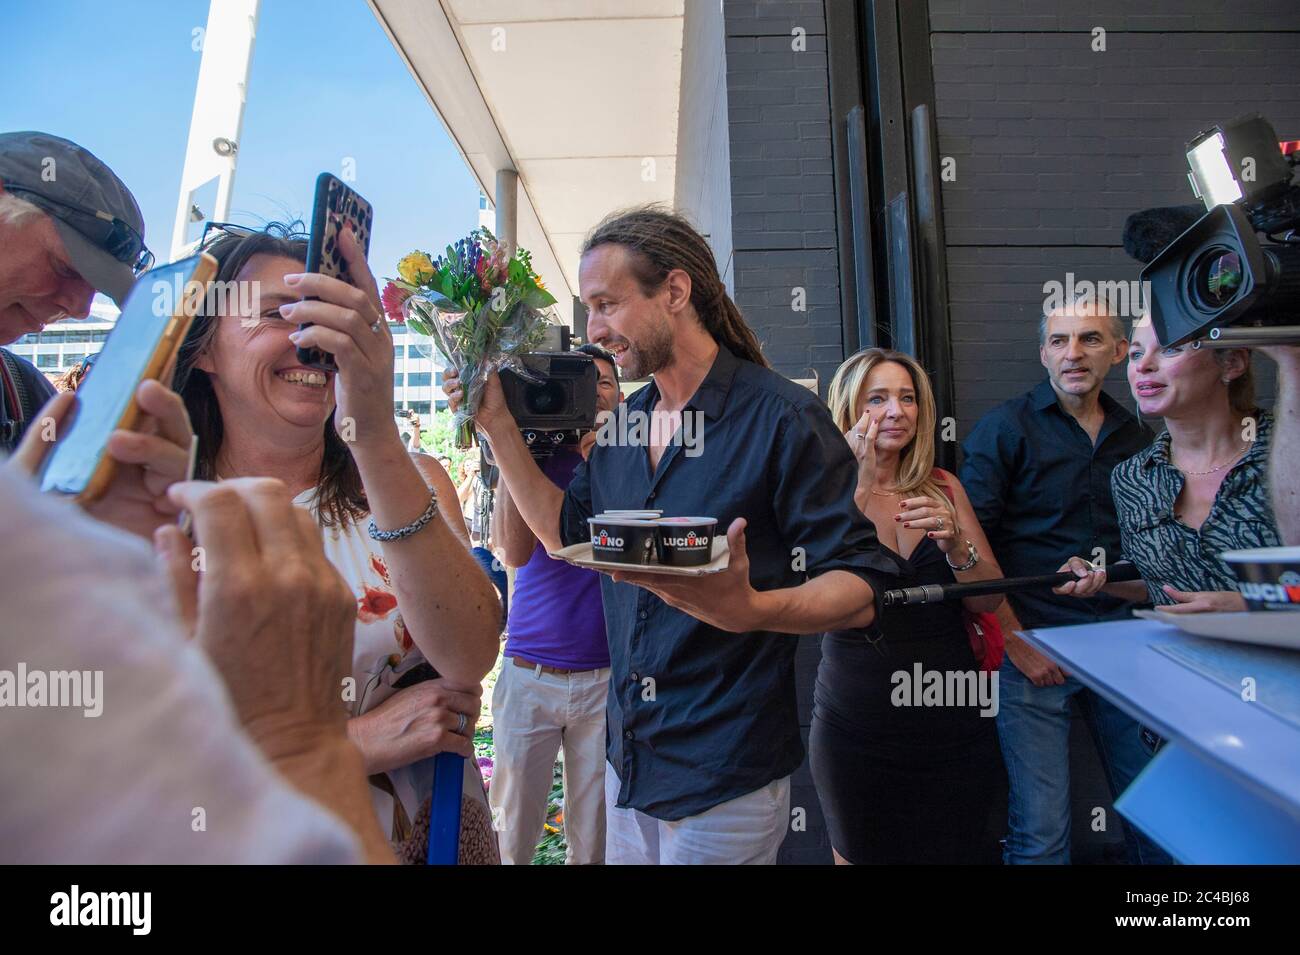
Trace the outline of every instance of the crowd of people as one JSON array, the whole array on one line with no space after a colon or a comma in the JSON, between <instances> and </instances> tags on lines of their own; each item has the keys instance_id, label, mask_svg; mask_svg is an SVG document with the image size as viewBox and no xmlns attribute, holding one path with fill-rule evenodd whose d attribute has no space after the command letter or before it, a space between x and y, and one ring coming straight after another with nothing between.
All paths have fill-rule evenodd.
<instances>
[{"instance_id":1,"label":"crowd of people","mask_svg":"<svg viewBox=\"0 0 1300 955\"><path fill-rule=\"evenodd\" d=\"M74 409L76 379L60 394L30 365L2 350L0 411L8 457L0 468L0 602L6 609L0 669L103 672L103 715L46 707L6 709L0 719L0 858L32 862L424 862L431 825L434 755L471 755L485 679L503 656L491 699L496 759L489 790L472 758L463 764L460 862L530 863L542 831L556 757L562 751L567 862L576 863L773 863L791 824L791 776L804 759L793 669L797 634L823 634L808 755L837 863L995 862L1028 863L1070 862L1069 701L1083 710L1115 796L1140 772L1162 740L1029 646L1016 630L1122 619L1146 603L1177 613L1245 609L1222 551L1300 542L1300 513L1290 475L1300 463L1300 347L1278 347L1278 415L1256 406L1250 351L1162 347L1146 320L1131 325L1105 301L1069 304L1044 314L1037 337L1047 379L984 416L964 439L959 473L936 467L937 411L928 372L909 354L872 347L847 358L826 399L776 373L725 287L707 241L680 215L647 207L611 215L586 237L579 276L601 413L619 408L621 379L653 379L626 399L628 409L668 423L646 443L602 443L595 432L539 461L525 444L493 375L474 417L494 464L491 481L419 451L419 422L404 436L392 409L393 342L374 279L356 242L340 243L352 282L305 272L306 238L286 226L210 230L203 243L223 281L258 283L259 314L240 314L239 295L194 320L172 373L138 387L142 422L107 445L118 466L106 494L87 507L38 492L31 477ZM120 302L150 258L131 191L84 147L29 131L0 135L0 345L64 316L86 316L96 289ZM577 568L548 554L589 539L588 518L615 509L716 516L730 552L726 570L702 578ZM1060 567L1077 578L1055 589L883 610L885 589L1047 573ZM980 673L1001 686L995 719L971 705L900 706L898 673ZM688 412L705 420L702 453L687 454L670 437ZM1124 363L1140 418L1103 392L1107 372ZM1137 831L1124 832L1131 863L1170 861ZM1123 557L1138 565L1141 581L1108 583L1104 567ZM332 352L337 372L303 366L298 346ZM989 827L1004 771L1010 794L1006 825ZM453 409L464 399L454 368L443 383Z\"/></svg>"}]
</instances>

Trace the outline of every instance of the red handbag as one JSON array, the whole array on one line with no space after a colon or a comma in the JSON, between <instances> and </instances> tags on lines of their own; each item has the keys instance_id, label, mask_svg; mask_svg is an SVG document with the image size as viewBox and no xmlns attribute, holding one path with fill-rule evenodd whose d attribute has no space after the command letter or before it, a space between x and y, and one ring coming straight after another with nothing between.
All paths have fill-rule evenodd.
<instances>
[{"instance_id":1,"label":"red handbag","mask_svg":"<svg viewBox=\"0 0 1300 955\"><path fill-rule=\"evenodd\" d=\"M1005 641L996 614L984 612L973 612L963 608L963 620L973 652L983 671L992 672L999 670L1005 651Z\"/></svg>"},{"instance_id":2,"label":"red handbag","mask_svg":"<svg viewBox=\"0 0 1300 955\"><path fill-rule=\"evenodd\" d=\"M963 621L973 653L982 671L995 672L1000 668L1005 651L1005 639L996 614L985 612L974 612L962 607ZM951 503L955 503L953 491L943 480L936 468L932 476Z\"/></svg>"}]
</instances>

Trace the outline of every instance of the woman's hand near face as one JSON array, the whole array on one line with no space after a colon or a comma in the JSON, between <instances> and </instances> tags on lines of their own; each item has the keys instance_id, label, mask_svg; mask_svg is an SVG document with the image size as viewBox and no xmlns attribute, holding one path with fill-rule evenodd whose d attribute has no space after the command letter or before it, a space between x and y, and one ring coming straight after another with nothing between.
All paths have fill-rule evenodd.
<instances>
[{"instance_id":1,"label":"woman's hand near face","mask_svg":"<svg viewBox=\"0 0 1300 955\"><path fill-rule=\"evenodd\" d=\"M400 445L401 440L393 414L392 389L394 358L393 339L381 306L377 286L351 228L339 234L340 249L356 285L314 272L285 275L285 283L304 297L318 300L289 303L279 309L283 318L299 323L311 323L311 327L298 330L289 336L297 347L318 348L333 354L339 370L336 376L336 425L355 450L392 443ZM351 436L343 431L350 423Z\"/></svg>"},{"instance_id":2,"label":"woman's hand near face","mask_svg":"<svg viewBox=\"0 0 1300 955\"><path fill-rule=\"evenodd\" d=\"M860 492L869 493L874 483L877 460L876 441L879 430L879 420L872 418L869 411L865 411L854 426L845 436L858 463L858 488Z\"/></svg>"}]
</instances>

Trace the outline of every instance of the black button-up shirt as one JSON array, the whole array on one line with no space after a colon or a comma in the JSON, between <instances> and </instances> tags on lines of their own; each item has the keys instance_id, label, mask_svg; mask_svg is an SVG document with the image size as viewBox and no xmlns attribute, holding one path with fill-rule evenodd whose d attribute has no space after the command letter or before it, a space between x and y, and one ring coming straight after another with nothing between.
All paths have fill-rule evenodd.
<instances>
[{"instance_id":1,"label":"black button-up shirt","mask_svg":"<svg viewBox=\"0 0 1300 955\"><path fill-rule=\"evenodd\" d=\"M895 554L878 544L874 527L853 502L857 461L817 395L721 347L711 369L683 413L702 412L703 432L698 456L675 444L666 448L653 475L644 446L596 445L565 493L560 532L566 545L590 539L587 518L606 509L662 508L666 516L713 516L722 534L734 518L745 517L751 584L759 590L793 587L830 570L846 570L868 580L879 596L899 570ZM611 662L607 717L607 756L621 782L617 803L668 821L695 815L792 773L804 758L796 709L794 662L797 640L774 632L730 633L711 626L667 605L647 590L602 577L602 592ZM627 399L627 414L652 412L660 396L653 382Z\"/></svg>"},{"instance_id":2,"label":"black button-up shirt","mask_svg":"<svg viewBox=\"0 0 1300 955\"><path fill-rule=\"evenodd\" d=\"M1153 433L1104 391L1099 397L1106 416L1095 445L1077 421L1061 406L1048 379L1027 393L1007 402L982 417L963 444L963 463L959 477L1006 578L1056 572L1072 555L1093 559L1094 548L1103 548L1107 564L1121 559L1121 537L1111 490L1111 472L1117 465L1150 445ZM1068 625L1128 617L1128 604L1104 593L1089 599L1055 595L1048 588L1010 594L1011 604L1024 627Z\"/></svg>"}]
</instances>

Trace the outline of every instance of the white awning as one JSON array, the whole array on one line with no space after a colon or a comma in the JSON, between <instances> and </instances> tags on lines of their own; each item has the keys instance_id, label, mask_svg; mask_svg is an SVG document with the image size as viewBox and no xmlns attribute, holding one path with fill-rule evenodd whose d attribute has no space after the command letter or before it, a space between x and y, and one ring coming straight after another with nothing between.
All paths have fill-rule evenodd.
<instances>
[{"instance_id":1,"label":"white awning","mask_svg":"<svg viewBox=\"0 0 1300 955\"><path fill-rule=\"evenodd\" d=\"M684 0L369 0L370 6L463 155L484 192L495 200L495 171L512 168L519 173L518 243L532 251L536 267L560 301L559 312L571 322L571 295L577 293L578 248L585 233L608 212L635 204L673 201Z\"/></svg>"}]
</instances>

